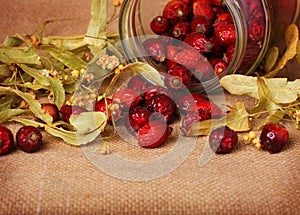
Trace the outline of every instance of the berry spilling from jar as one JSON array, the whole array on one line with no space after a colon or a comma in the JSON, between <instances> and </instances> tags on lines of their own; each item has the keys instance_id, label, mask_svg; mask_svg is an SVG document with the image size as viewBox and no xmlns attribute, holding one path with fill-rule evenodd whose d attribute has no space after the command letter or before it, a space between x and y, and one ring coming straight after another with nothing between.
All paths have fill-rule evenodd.
<instances>
[{"instance_id":1,"label":"berry spilling from jar","mask_svg":"<svg viewBox=\"0 0 300 215\"><path fill-rule=\"evenodd\" d=\"M215 76L221 76L226 74L226 70L230 63L234 58L237 33L235 28L234 19L223 0L170 0L164 7L161 14L157 14L150 23L150 27L155 34L160 35L156 38L147 39L144 43L145 49L155 62L164 65L168 74L173 76L177 79L165 80L167 87L178 89L182 89L182 85L188 87L196 82L204 82ZM244 6L246 10L248 30L248 42L242 64L239 72L244 72L252 66L260 51L260 49L265 32L265 20L263 8L260 1L256 0L246 0Z\"/></svg>"}]
</instances>

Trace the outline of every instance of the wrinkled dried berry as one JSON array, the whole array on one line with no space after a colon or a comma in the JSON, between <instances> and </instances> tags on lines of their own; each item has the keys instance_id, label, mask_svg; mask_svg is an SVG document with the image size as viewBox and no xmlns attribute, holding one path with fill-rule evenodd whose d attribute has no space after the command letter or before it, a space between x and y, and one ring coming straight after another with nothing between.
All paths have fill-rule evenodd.
<instances>
[{"instance_id":1,"label":"wrinkled dried berry","mask_svg":"<svg viewBox=\"0 0 300 215\"><path fill-rule=\"evenodd\" d=\"M212 131L209 136L209 144L212 150L214 151L218 154L226 154L232 152L236 146L238 141L238 137L236 132L228 127L226 126L222 126Z\"/></svg>"},{"instance_id":2,"label":"wrinkled dried berry","mask_svg":"<svg viewBox=\"0 0 300 215\"><path fill-rule=\"evenodd\" d=\"M182 66L178 64L175 66L174 66L168 70L169 77L168 75L165 80L165 85L166 87L170 87L172 89L179 89L189 85L191 81L191 74L189 70Z\"/></svg>"},{"instance_id":3,"label":"wrinkled dried berry","mask_svg":"<svg viewBox=\"0 0 300 215\"><path fill-rule=\"evenodd\" d=\"M193 13L195 17L199 16L203 16L209 18L207 19L213 20L215 16L215 15L212 9L212 5L210 0L195 0L193 4Z\"/></svg>"},{"instance_id":4,"label":"wrinkled dried berry","mask_svg":"<svg viewBox=\"0 0 300 215\"><path fill-rule=\"evenodd\" d=\"M177 39L182 40L186 37L185 36L191 32L191 24L188 22L178 22L174 27L172 33L173 37Z\"/></svg>"},{"instance_id":5,"label":"wrinkled dried berry","mask_svg":"<svg viewBox=\"0 0 300 215\"><path fill-rule=\"evenodd\" d=\"M190 48L186 48L188 49L184 49L177 53L176 54L174 58L174 60L175 62L184 66L188 68L194 68L197 64L200 59L202 59L201 55L200 54L197 50Z\"/></svg>"},{"instance_id":6,"label":"wrinkled dried berry","mask_svg":"<svg viewBox=\"0 0 300 215\"><path fill-rule=\"evenodd\" d=\"M190 111L183 117L181 125L181 129L183 133L185 136L189 136L191 135L191 131L192 127L195 123L210 119L211 119L211 115L209 110L201 109L198 110L200 111L194 111L190 112Z\"/></svg>"},{"instance_id":7,"label":"wrinkled dried berry","mask_svg":"<svg viewBox=\"0 0 300 215\"><path fill-rule=\"evenodd\" d=\"M210 58L209 61L214 69L216 75L219 75L225 71L228 66L228 64L222 59L214 58Z\"/></svg>"},{"instance_id":8,"label":"wrinkled dried berry","mask_svg":"<svg viewBox=\"0 0 300 215\"><path fill-rule=\"evenodd\" d=\"M286 128L283 127L279 125L271 123L270 123L266 125L265 125L261 133L260 137L262 149L269 151L271 154L280 152L288 142L289 140L289 134Z\"/></svg>"},{"instance_id":9,"label":"wrinkled dried berry","mask_svg":"<svg viewBox=\"0 0 300 215\"><path fill-rule=\"evenodd\" d=\"M134 107L138 105L141 101L142 100L139 93L135 91L132 89L125 88L119 90L114 94L112 98L114 102L115 103L120 104L121 108L129 109L130 107Z\"/></svg>"},{"instance_id":10,"label":"wrinkled dried berry","mask_svg":"<svg viewBox=\"0 0 300 215\"><path fill-rule=\"evenodd\" d=\"M63 120L67 123L71 123L70 122L69 120L71 115L78 115L83 112L84 112L88 111L84 108L79 106L66 105L63 105L60 110L60 111L62 115Z\"/></svg>"},{"instance_id":11,"label":"wrinkled dried berry","mask_svg":"<svg viewBox=\"0 0 300 215\"><path fill-rule=\"evenodd\" d=\"M16 139L17 145L22 151L29 153L35 152L41 149L41 148L43 144L42 139L42 135L39 129L35 127L31 126L22 126L18 131L16 135Z\"/></svg>"},{"instance_id":12,"label":"wrinkled dried berry","mask_svg":"<svg viewBox=\"0 0 300 215\"><path fill-rule=\"evenodd\" d=\"M0 126L0 155L2 155L10 153L13 147L14 143L14 138L12 132L7 128L3 126Z\"/></svg>"},{"instance_id":13,"label":"wrinkled dried berry","mask_svg":"<svg viewBox=\"0 0 300 215\"><path fill-rule=\"evenodd\" d=\"M211 34L212 32L212 21L206 17L204 16L198 16L194 18L191 23L191 31L203 34L207 36Z\"/></svg>"},{"instance_id":14,"label":"wrinkled dried berry","mask_svg":"<svg viewBox=\"0 0 300 215\"><path fill-rule=\"evenodd\" d=\"M149 38L151 39L147 39L143 44L147 52L155 61L159 62L163 62L165 59L165 47L163 43L158 39L154 38Z\"/></svg>"},{"instance_id":15,"label":"wrinkled dried berry","mask_svg":"<svg viewBox=\"0 0 300 215\"><path fill-rule=\"evenodd\" d=\"M137 75L133 76L128 82L127 87L129 89L131 89L139 93L145 92L144 91L148 85L148 84L145 80L144 78L139 75Z\"/></svg>"},{"instance_id":16,"label":"wrinkled dried berry","mask_svg":"<svg viewBox=\"0 0 300 215\"><path fill-rule=\"evenodd\" d=\"M139 129L136 135L136 139L137 139L139 145L146 148L153 148L158 147L165 143L168 139L171 134L171 128L165 122L161 120L156 120L158 121L151 121Z\"/></svg>"},{"instance_id":17,"label":"wrinkled dried berry","mask_svg":"<svg viewBox=\"0 0 300 215\"><path fill-rule=\"evenodd\" d=\"M150 86L146 88L144 94L144 98L146 103L154 96L160 94L164 94L168 96L173 99L174 97L174 96L170 91L165 88L161 86Z\"/></svg>"},{"instance_id":18,"label":"wrinkled dried berry","mask_svg":"<svg viewBox=\"0 0 300 215\"><path fill-rule=\"evenodd\" d=\"M185 37L184 42L191 46L195 49L199 51L200 53L204 54L210 52L211 52L213 45L209 40L204 34L199 34L201 33L192 32L194 33L189 34Z\"/></svg>"},{"instance_id":19,"label":"wrinkled dried berry","mask_svg":"<svg viewBox=\"0 0 300 215\"><path fill-rule=\"evenodd\" d=\"M189 109L192 106L196 106L196 103L199 101L208 101L207 97L206 97L199 93L194 92L194 93L184 95L179 98L178 101L179 110L184 113L186 113Z\"/></svg>"},{"instance_id":20,"label":"wrinkled dried berry","mask_svg":"<svg viewBox=\"0 0 300 215\"><path fill-rule=\"evenodd\" d=\"M142 127L149 122L149 119L151 115L151 112L146 108L141 106L137 106L135 107L130 109L128 117L130 127L134 130L137 130Z\"/></svg>"},{"instance_id":21,"label":"wrinkled dried berry","mask_svg":"<svg viewBox=\"0 0 300 215\"><path fill-rule=\"evenodd\" d=\"M152 112L153 113L160 113L168 123L170 123L176 111L176 105L174 101L170 97L165 94L156 94L158 95L154 95L150 100L149 99L146 103L148 110Z\"/></svg>"}]
</instances>

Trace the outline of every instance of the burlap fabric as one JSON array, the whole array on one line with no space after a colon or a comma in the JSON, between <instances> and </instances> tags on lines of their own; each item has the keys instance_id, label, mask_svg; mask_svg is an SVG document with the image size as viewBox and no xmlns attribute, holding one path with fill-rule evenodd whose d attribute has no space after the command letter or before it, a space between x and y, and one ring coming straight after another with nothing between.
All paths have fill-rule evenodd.
<instances>
[{"instance_id":1,"label":"burlap fabric","mask_svg":"<svg viewBox=\"0 0 300 215\"><path fill-rule=\"evenodd\" d=\"M267 152L260 151L251 146L240 144L237 150L230 154L220 156L213 156L205 166L199 166L199 159L204 147L207 137L198 138L195 147L187 158L180 166L170 173L153 180L141 182L123 180L110 176L92 164L80 147L69 146L59 139L43 133L45 145L43 149L37 153L29 154L17 150L6 156L0 156L0 214L264 214L300 214L300 148L299 144L300 140L299 130L295 130L293 124L285 124L290 131L291 142L282 153L271 155ZM33 1L8 1L2 2L0 15L1 19L1 41L6 34L29 32L30 34L41 22L51 19L59 20L72 18L68 21L58 22L47 27L47 34L56 35L84 34L89 21L90 1L71 1L47 0ZM134 160L140 161L152 159L164 153L172 147L172 139L166 146L159 149L147 150L136 147L116 137L110 141L112 151ZM238 97L226 95L226 100L229 105L241 100L246 102L247 107L253 106L255 101L246 97ZM20 125L16 124L7 124L15 134ZM157 167L163 169L163 165Z\"/></svg>"}]
</instances>

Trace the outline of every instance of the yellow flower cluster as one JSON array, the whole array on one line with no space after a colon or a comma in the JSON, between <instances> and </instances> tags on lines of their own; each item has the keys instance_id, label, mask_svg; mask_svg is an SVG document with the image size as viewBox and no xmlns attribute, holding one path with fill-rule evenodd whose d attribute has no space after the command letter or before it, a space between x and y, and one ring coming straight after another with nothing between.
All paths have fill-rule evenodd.
<instances>
[{"instance_id":1,"label":"yellow flower cluster","mask_svg":"<svg viewBox=\"0 0 300 215\"><path fill-rule=\"evenodd\" d=\"M243 138L244 142L252 143L253 146L259 149L261 148L261 141L260 139L255 136L257 136L255 131L250 131L246 136L245 134Z\"/></svg>"}]
</instances>

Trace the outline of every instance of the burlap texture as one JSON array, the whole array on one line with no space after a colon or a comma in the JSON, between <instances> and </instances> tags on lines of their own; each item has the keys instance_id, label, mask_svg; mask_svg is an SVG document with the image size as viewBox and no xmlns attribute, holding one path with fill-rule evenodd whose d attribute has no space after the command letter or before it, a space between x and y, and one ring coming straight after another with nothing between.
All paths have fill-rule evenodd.
<instances>
[{"instance_id":1,"label":"burlap texture","mask_svg":"<svg viewBox=\"0 0 300 215\"><path fill-rule=\"evenodd\" d=\"M299 214L300 208L300 148L299 144L300 140L299 130L295 130L293 124L285 124L290 132L291 143L281 153L271 155L267 152L260 151L251 146L241 144L232 154L215 156L204 166L199 166L199 160L207 137L198 138L196 146L186 160L172 172L154 180L143 182L136 182L117 179L101 171L89 161L80 147L69 146L62 141L43 132L45 145L43 149L37 153L29 154L16 150L9 155L0 157L0 214L265 214ZM3 1L0 14L1 22L1 40L5 34L31 32L44 20L55 19L74 18L74 21L59 22L47 29L47 34L54 35L84 34L89 21L90 1L61 1L57 0L47 1L43 0L37 1ZM148 160L162 154L172 146L171 142L161 149L147 150L133 146L117 138L110 140L112 152L138 160ZM255 101L246 97L238 97L227 95L226 100L229 105L241 100L245 102L249 108ZM16 124L8 124L14 134L21 125Z\"/></svg>"}]
</instances>

